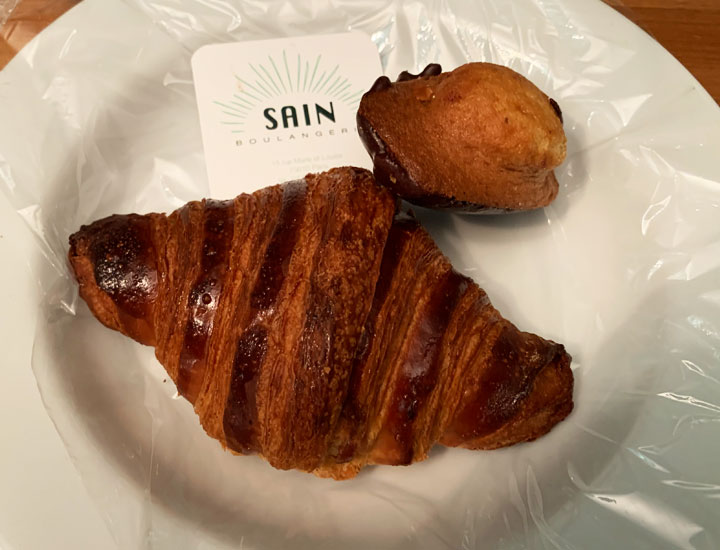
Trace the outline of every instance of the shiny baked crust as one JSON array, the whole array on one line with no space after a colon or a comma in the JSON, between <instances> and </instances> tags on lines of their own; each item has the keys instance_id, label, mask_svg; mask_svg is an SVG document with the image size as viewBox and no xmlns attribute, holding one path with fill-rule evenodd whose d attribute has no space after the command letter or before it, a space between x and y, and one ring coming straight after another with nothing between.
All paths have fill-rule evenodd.
<instances>
[{"instance_id":1,"label":"shiny baked crust","mask_svg":"<svg viewBox=\"0 0 720 550\"><path fill-rule=\"evenodd\" d=\"M192 403L206 432L237 454L259 454L277 468L293 468L339 479L354 477L366 464L406 464L425 459L433 444L489 449L533 439L545 433L571 412L573 381L569 356L561 345L519 331L493 308L485 293L470 279L457 273L412 215L396 214L396 199L363 169L340 168L230 200L192 202L167 216L162 214L112 216L85 226L70 237L69 259L83 298L100 322L156 349L156 355L184 397Z\"/></svg>"}]
</instances>

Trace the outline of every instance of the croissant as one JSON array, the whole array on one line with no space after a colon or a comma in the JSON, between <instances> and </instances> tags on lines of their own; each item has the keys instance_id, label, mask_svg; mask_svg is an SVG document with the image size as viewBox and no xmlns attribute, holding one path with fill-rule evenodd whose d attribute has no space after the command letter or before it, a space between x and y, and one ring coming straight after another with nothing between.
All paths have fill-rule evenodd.
<instances>
[{"instance_id":1,"label":"croissant","mask_svg":"<svg viewBox=\"0 0 720 550\"><path fill-rule=\"evenodd\" d=\"M434 443L471 449L491 449L537 438L570 413L573 405L571 359L561 345L518 330L494 309L485 293L470 279L457 273L413 216L397 213L396 199L366 171L346 166L226 201L205 200L188 204L170 214L114 215L83 227L70 237L69 259L82 296L99 322L155 349L156 355L183 396L191 402L206 433L237 454L259 454L277 469L296 469L338 479L352 478L368 464L405 465L425 459Z\"/></svg>"}]
</instances>

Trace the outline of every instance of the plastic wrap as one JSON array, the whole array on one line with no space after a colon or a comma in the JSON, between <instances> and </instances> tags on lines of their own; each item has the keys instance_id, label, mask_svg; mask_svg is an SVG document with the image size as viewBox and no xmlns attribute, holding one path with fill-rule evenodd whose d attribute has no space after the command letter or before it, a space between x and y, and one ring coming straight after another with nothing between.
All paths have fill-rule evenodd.
<instances>
[{"instance_id":1,"label":"plastic wrap","mask_svg":"<svg viewBox=\"0 0 720 550\"><path fill-rule=\"evenodd\" d=\"M19 0L0 0L0 29L3 26L16 6Z\"/></svg>"},{"instance_id":2,"label":"plastic wrap","mask_svg":"<svg viewBox=\"0 0 720 550\"><path fill-rule=\"evenodd\" d=\"M0 189L36 235L27 252L37 283L38 322L32 364L45 405L120 548L455 548L717 548L720 544L720 267L720 111L678 63L641 31L599 2L559 0L461 2L240 1L86 0L38 36L0 75ZM543 211L500 217L468 217L420 210L419 216L457 268L484 286L497 308L520 327L564 343L574 357L576 411L548 435L532 443L487 453L437 448L425 462L408 467L372 467L352 481L336 482L293 471L276 471L256 457L233 457L203 433L189 403L179 398L151 351L99 325L79 298L65 259L68 235L84 223L113 213L169 211L208 192L190 68L190 54L207 43L350 30L367 32L377 46L387 75L439 61L447 70L468 61L487 60L505 64L527 76L563 106L569 156L558 172L560 197Z\"/></svg>"}]
</instances>

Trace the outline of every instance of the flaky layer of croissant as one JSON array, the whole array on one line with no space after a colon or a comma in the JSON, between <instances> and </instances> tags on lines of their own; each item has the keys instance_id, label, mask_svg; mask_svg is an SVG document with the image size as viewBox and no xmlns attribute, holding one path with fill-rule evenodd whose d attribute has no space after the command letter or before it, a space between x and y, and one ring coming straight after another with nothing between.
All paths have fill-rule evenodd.
<instances>
[{"instance_id":1,"label":"flaky layer of croissant","mask_svg":"<svg viewBox=\"0 0 720 550\"><path fill-rule=\"evenodd\" d=\"M258 453L278 469L294 468L338 479L351 478L366 464L408 464L425 458L434 444L489 450L542 436L571 411L573 379L564 346L519 331L493 308L484 292L468 278L456 273L425 231L409 216L396 214L396 201L363 169L339 168L226 201L192 202L169 215L157 214L112 216L83 227L70 238L69 258L80 287L80 293L100 322L156 349L156 354L181 393L192 403L206 432L236 453Z\"/></svg>"}]
</instances>

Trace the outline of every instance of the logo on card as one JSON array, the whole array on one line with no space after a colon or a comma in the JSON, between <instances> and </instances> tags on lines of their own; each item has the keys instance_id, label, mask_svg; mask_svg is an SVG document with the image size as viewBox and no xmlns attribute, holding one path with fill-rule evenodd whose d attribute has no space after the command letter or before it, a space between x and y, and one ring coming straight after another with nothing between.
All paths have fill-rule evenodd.
<instances>
[{"instance_id":1,"label":"logo on card","mask_svg":"<svg viewBox=\"0 0 720 550\"><path fill-rule=\"evenodd\" d=\"M354 115L364 90L341 72L339 64L324 64L321 53L313 59L306 59L299 53L288 60L287 52L283 50L281 59L276 59L268 54L266 62L247 63L247 69L240 74L235 74L236 88L230 97L213 101L220 114L220 123L237 137L236 144L266 142L281 140L280 133L287 139L297 139L325 135L323 130L333 135L333 125L354 123Z\"/></svg>"}]
</instances>

